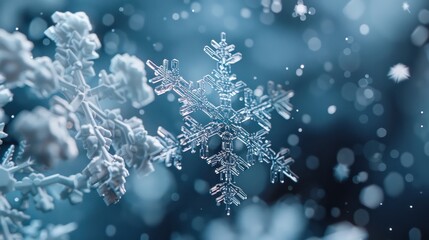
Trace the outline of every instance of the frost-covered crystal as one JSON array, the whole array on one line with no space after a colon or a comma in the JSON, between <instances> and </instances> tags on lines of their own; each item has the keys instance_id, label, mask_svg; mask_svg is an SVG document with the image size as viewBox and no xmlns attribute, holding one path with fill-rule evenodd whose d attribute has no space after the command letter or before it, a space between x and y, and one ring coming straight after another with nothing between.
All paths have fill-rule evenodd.
<instances>
[{"instance_id":1,"label":"frost-covered crystal","mask_svg":"<svg viewBox=\"0 0 429 240\"><path fill-rule=\"evenodd\" d=\"M268 90L268 95L258 96L242 81L238 81L236 75L231 73L231 65L241 60L241 53L234 53L235 46L226 42L226 34L222 32L220 43L212 39L211 46L204 46L204 52L217 63L217 67L211 73L195 83L185 79L180 75L179 66L179 61L175 59L169 64L168 60L164 60L163 64L159 66L148 59L147 64L155 73L155 77L149 80L152 84L156 84L155 93L159 95L173 90L179 97L179 101L182 105L179 112L184 117L184 125L178 139L184 151L199 152L200 157L215 168L215 172L220 175L220 182L210 189L210 194L217 195L216 202L225 204L227 213L230 214L230 205L239 205L241 200L248 198L242 189L235 184L235 178L243 171L249 168L257 161L271 164L271 182L277 181L284 182L285 176L297 182L297 176L291 171L289 166L294 160L288 156L288 149L277 152L272 149L270 141L265 138L271 128L270 120L272 111L276 110L284 119L289 119L292 106L289 101L293 95L293 91L285 91L273 83L269 83ZM210 153L208 144L209 140L216 136L221 138L221 150L216 153ZM208 87L216 92L220 103L216 106L208 97ZM256 123L260 126L260 130L254 132L245 129L244 124L249 121ZM239 94L243 95L244 106L238 109L232 106L234 100ZM239 155L236 141L242 142L247 148L246 158ZM197 112L202 112L211 120L206 124L201 123L199 118L193 115Z\"/></svg>"},{"instance_id":2,"label":"frost-covered crystal","mask_svg":"<svg viewBox=\"0 0 429 240\"><path fill-rule=\"evenodd\" d=\"M118 97L120 102L125 102L127 98L131 100L134 107L139 108L145 106L154 100L154 96L152 88L146 84L146 73L144 69L144 64L141 60L134 56L131 56L127 54L117 55L112 58L110 68L111 74L107 74L104 70L100 72L101 77L100 80L100 84L108 87L112 89L111 93L115 93L115 97Z\"/></svg>"},{"instance_id":3,"label":"frost-covered crystal","mask_svg":"<svg viewBox=\"0 0 429 240\"><path fill-rule=\"evenodd\" d=\"M20 113L14 123L17 132L27 144L27 148L24 154L24 157L30 157L30 153L33 160L43 165L50 167L60 160L67 160L74 159L78 154L77 146L75 141L69 134L66 127L67 119L62 116L58 116L43 107L37 107L31 112L24 111Z\"/></svg>"},{"instance_id":4,"label":"frost-covered crystal","mask_svg":"<svg viewBox=\"0 0 429 240\"><path fill-rule=\"evenodd\" d=\"M56 44L55 60L45 56L33 58L32 53L33 44L20 32L10 33L0 29L0 116L4 112L1 108L13 100L12 88L27 86L37 97L50 98L50 108L37 107L30 111L21 111L11 124L21 143L18 152L13 158L15 146L10 146L4 157L0 170L0 239L62 239L63 235L75 229L75 225L53 226L43 229L36 223L24 226L23 221L30 219L21 209L28 207L28 202L32 200L37 210L48 211L55 209L55 202L50 191L73 204L82 202L84 193L94 188L108 205L118 202L126 192L125 185L130 169L137 169L141 174L153 171L153 162L164 162L168 166L180 167L181 153L178 141L169 133L160 127L159 136L150 136L145 129L142 120L136 117L124 118L119 109L106 109L103 104L103 100L121 104L129 100L134 108L142 108L154 100L153 90L147 83L144 62L136 57L126 54L113 56L108 72L102 69L97 76L93 61L99 57L97 51L101 46L99 39L92 31L88 16L82 12L56 12L51 16L54 24L45 31L46 36ZM70 176L57 174L46 176L40 171L57 164L60 160L71 160L78 156L78 142L85 150L89 161L82 171ZM5 196L12 192L17 192L22 195L18 200L20 206L19 210L13 208ZM0 139L8 136L3 131L4 124L0 118ZM15 172L23 172L22 179L16 179ZM47 188L53 185L63 186L54 190Z\"/></svg>"}]
</instances>

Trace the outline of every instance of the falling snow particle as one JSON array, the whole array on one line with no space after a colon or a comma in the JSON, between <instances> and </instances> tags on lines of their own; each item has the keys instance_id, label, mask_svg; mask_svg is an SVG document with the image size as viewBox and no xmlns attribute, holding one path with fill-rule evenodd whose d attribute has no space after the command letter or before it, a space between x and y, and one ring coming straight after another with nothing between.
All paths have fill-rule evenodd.
<instances>
[{"instance_id":1,"label":"falling snow particle","mask_svg":"<svg viewBox=\"0 0 429 240\"><path fill-rule=\"evenodd\" d=\"M359 29L361 34L364 35L368 35L370 31L370 29L368 25L366 24L362 24Z\"/></svg>"},{"instance_id":2,"label":"falling snow particle","mask_svg":"<svg viewBox=\"0 0 429 240\"><path fill-rule=\"evenodd\" d=\"M397 83L401 82L410 78L409 68L407 66L401 63L399 63L390 68L390 70L388 74L389 77Z\"/></svg>"},{"instance_id":3,"label":"falling snow particle","mask_svg":"<svg viewBox=\"0 0 429 240\"><path fill-rule=\"evenodd\" d=\"M365 206L369 208L374 209L380 206L380 203L382 203L384 199L384 196L383 191L379 186L375 185L372 185L365 187L361 192L359 196L360 202Z\"/></svg>"},{"instance_id":4,"label":"falling snow particle","mask_svg":"<svg viewBox=\"0 0 429 240\"><path fill-rule=\"evenodd\" d=\"M402 8L403 10L408 12L409 14L410 12L410 6L408 2L403 2L402 4Z\"/></svg>"},{"instance_id":5,"label":"falling snow particle","mask_svg":"<svg viewBox=\"0 0 429 240\"><path fill-rule=\"evenodd\" d=\"M330 105L332 106L329 106L327 110L330 115L333 115L336 111L337 109L335 105Z\"/></svg>"},{"instance_id":6,"label":"falling snow particle","mask_svg":"<svg viewBox=\"0 0 429 240\"><path fill-rule=\"evenodd\" d=\"M292 14L293 17L299 17L301 21L305 21L307 18L307 14L312 15L316 14L315 13L315 9L313 8L309 8L305 5L303 0L298 0L294 8L294 12Z\"/></svg>"}]
</instances>

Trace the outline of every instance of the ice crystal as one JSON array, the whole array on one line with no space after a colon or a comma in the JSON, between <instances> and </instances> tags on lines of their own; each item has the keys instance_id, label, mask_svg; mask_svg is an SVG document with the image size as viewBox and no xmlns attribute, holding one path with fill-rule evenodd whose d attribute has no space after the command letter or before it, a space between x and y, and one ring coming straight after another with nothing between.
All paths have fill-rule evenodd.
<instances>
[{"instance_id":1,"label":"ice crystal","mask_svg":"<svg viewBox=\"0 0 429 240\"><path fill-rule=\"evenodd\" d=\"M184 117L184 124L181 129L182 133L177 137L184 151L196 152L196 148L199 148L199 156L207 161L209 165L216 167L215 173L220 175L220 182L210 189L211 195L218 195L216 199L218 204L224 203L228 215L231 205L239 205L241 200L248 198L243 190L235 184L235 179L240 173L253 165L257 161L271 164L271 182L277 181L284 182L285 176L297 182L297 176L291 171L289 166L294 160L288 156L288 149L283 149L276 153L271 147L271 142L265 138L271 128L270 120L272 111L276 110L284 119L289 119L292 106L289 101L293 95L293 91L285 91L270 81L268 88L268 95L258 96L242 81L237 81L236 75L231 73L231 66L242 59L241 53L233 53L235 46L226 42L226 34L222 33L220 42L212 40L211 47L205 46L203 51L217 63L217 67L211 73L195 83L185 79L180 75L179 66L179 60L173 59L170 65L168 60L164 60L162 65L157 65L148 59L147 64L155 73L155 77L149 80L152 84L158 84L155 88L155 93L159 95L173 90L179 97L179 101L182 105L179 112ZM209 140L216 136L221 138L221 150L216 153L210 153L208 144ZM237 109L231 105L238 94L244 94L244 107ZM207 87L216 92L220 103L216 106L208 97ZM240 157L236 141L242 142L247 148L246 158ZM260 127L259 131L248 131L244 126L247 121L257 123ZM193 113L201 112L210 119L206 125Z\"/></svg>"},{"instance_id":2,"label":"ice crystal","mask_svg":"<svg viewBox=\"0 0 429 240\"><path fill-rule=\"evenodd\" d=\"M399 63L390 68L388 75L389 77L397 83L401 82L408 79L410 77L409 68L405 65L401 63Z\"/></svg>"},{"instance_id":3,"label":"ice crystal","mask_svg":"<svg viewBox=\"0 0 429 240\"><path fill-rule=\"evenodd\" d=\"M41 163L41 164L49 167L55 164L56 161L73 159L77 156L78 152L76 144L73 138L69 134L66 127L67 121L65 117L56 115L49 111L49 110L42 107L37 107L31 112L27 112L25 111L20 113L14 123L18 133L22 136L28 146L25 152L25 157L30 157L30 153L33 160Z\"/></svg>"}]
</instances>

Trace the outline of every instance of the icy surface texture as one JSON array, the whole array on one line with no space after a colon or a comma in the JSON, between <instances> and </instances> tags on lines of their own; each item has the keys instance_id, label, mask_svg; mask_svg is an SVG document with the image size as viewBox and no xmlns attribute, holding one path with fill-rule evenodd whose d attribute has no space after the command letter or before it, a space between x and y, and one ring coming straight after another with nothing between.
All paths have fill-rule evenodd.
<instances>
[{"instance_id":1,"label":"icy surface texture","mask_svg":"<svg viewBox=\"0 0 429 240\"><path fill-rule=\"evenodd\" d=\"M78 153L76 143L74 140L69 134L66 127L67 119L62 116L57 116L49 111L49 110L42 107L37 107L31 112L21 112L15 122L15 127L24 140L25 138L28 147L24 153L24 157L29 157L30 152L33 160L49 167L59 160L67 160L76 158Z\"/></svg>"},{"instance_id":2,"label":"icy surface texture","mask_svg":"<svg viewBox=\"0 0 429 240\"><path fill-rule=\"evenodd\" d=\"M75 225L51 226L42 230L38 222L24 227L23 221L31 218L21 210L28 206L28 201L32 199L37 210L48 211L55 209L55 203L51 191L74 204L83 201L83 193L95 189L107 205L118 202L126 192L125 184L132 168L143 174L153 171L153 162L164 162L168 166L180 167L180 146L174 137L161 127L158 132L160 136L150 136L145 129L142 120L136 117L124 118L119 109L105 109L100 103L107 99L112 103L122 104L129 100L134 108L142 108L154 100L153 88L148 87L144 63L136 57L127 54L113 56L108 72L102 69L97 79L93 65L98 56L97 51L101 46L98 37L91 32L92 27L86 13L56 12L51 16L55 25L48 28L45 33L56 45L55 60L45 56L33 58L32 53L33 44L20 32L10 33L0 29L0 108L13 100L12 88L27 86L40 98L50 98L50 108L37 107L30 111L20 112L11 124L15 133L21 142L17 157L13 158L14 148L13 144L5 154L0 170L0 229L5 239L63 239L62 236L75 229ZM40 171L53 166L62 160L70 160L79 156L78 143L85 149L89 162L80 173L68 176L58 174L46 176ZM22 196L19 200L21 207L17 210L7 201L6 194L18 191ZM63 189L46 191L52 185L62 185ZM16 179L15 172L21 173L22 179ZM1 130L0 139L8 135ZM5 127L3 122L0 128Z\"/></svg>"},{"instance_id":3,"label":"icy surface texture","mask_svg":"<svg viewBox=\"0 0 429 240\"><path fill-rule=\"evenodd\" d=\"M216 200L218 204L224 203L228 215L231 205L239 205L241 200L247 199L246 195L240 187L235 184L235 179L240 173L253 165L256 161L271 164L271 179L273 183L277 181L284 182L285 177L297 182L297 176L291 171L289 166L294 160L288 156L288 149L283 149L277 152L272 149L270 141L265 138L271 128L271 112L275 110L285 119L289 119L292 106L289 101L293 95L293 91L285 91L270 81L267 95L255 96L254 92L242 81L237 81L236 75L231 72L231 66L242 59L241 53L234 53L235 46L226 42L226 34L222 32L220 43L212 39L211 46L205 46L204 51L211 58L216 61L217 66L211 73L195 83L187 80L182 77L179 70L179 61L175 59L169 64L168 60L164 60L163 64L158 66L148 59L147 64L155 73L155 77L149 80L152 84L156 84L155 93L159 95L171 91L179 95L179 101L182 105L179 112L184 117L184 124L182 128L182 133L178 137L183 151L199 152L200 157L215 168L215 172L220 175L220 182L210 189L211 195L217 195ZM221 138L221 150L216 153L209 152L209 140L216 136ZM207 88L210 88L216 92L220 103L216 105L209 100ZM241 142L247 147L247 152L244 158L238 154L236 140ZM244 104L239 110L232 106L233 100L242 93ZM249 121L256 123L261 128L257 131L246 130L244 126ZM197 112L201 112L211 120L206 124L200 122L199 118L192 115Z\"/></svg>"}]
</instances>

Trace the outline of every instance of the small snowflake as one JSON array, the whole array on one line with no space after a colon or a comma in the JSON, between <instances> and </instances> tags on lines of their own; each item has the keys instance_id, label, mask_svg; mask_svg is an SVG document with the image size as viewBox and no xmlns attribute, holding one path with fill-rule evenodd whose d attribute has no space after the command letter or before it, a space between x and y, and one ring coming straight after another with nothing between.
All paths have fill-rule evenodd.
<instances>
[{"instance_id":1,"label":"small snowflake","mask_svg":"<svg viewBox=\"0 0 429 240\"><path fill-rule=\"evenodd\" d=\"M408 2L403 2L402 7L403 10L409 12L410 14L410 6Z\"/></svg>"},{"instance_id":2,"label":"small snowflake","mask_svg":"<svg viewBox=\"0 0 429 240\"><path fill-rule=\"evenodd\" d=\"M407 66L401 63L399 63L390 68L390 70L388 74L389 77L397 83L401 82L410 78L409 68Z\"/></svg>"},{"instance_id":3,"label":"small snowflake","mask_svg":"<svg viewBox=\"0 0 429 240\"><path fill-rule=\"evenodd\" d=\"M340 182L344 181L345 180L349 177L349 173L350 171L348 166L344 164L338 163L334 168L334 175L336 179Z\"/></svg>"},{"instance_id":4,"label":"small snowflake","mask_svg":"<svg viewBox=\"0 0 429 240\"><path fill-rule=\"evenodd\" d=\"M300 16L305 16L303 15L307 14L308 10L307 6L301 1L298 1L294 9L295 13L296 14Z\"/></svg>"},{"instance_id":5,"label":"small snowflake","mask_svg":"<svg viewBox=\"0 0 429 240\"><path fill-rule=\"evenodd\" d=\"M316 14L315 13L315 9L313 7L309 8L305 5L303 0L298 0L294 8L294 12L292 14L293 17L299 17L301 21L305 21L307 17L306 16L307 14L312 15Z\"/></svg>"}]
</instances>

